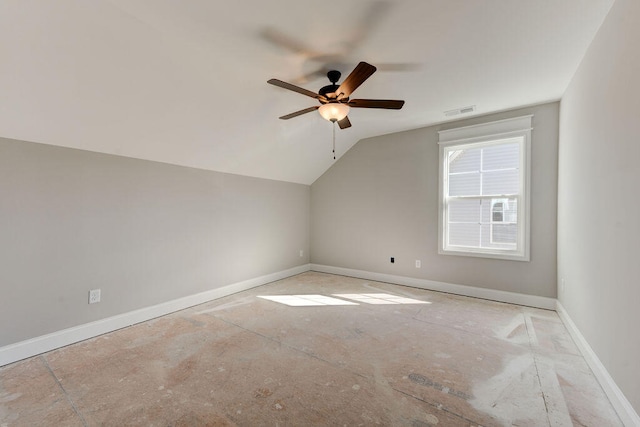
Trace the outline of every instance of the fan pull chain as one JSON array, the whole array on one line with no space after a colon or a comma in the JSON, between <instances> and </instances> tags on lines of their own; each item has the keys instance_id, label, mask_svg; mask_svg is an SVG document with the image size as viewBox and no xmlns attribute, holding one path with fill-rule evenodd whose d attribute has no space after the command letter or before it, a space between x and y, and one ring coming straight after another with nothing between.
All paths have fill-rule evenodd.
<instances>
[{"instance_id":1,"label":"fan pull chain","mask_svg":"<svg viewBox=\"0 0 640 427\"><path fill-rule=\"evenodd\" d=\"M336 159L335 154L335 129L336 121L333 121L333 153L333 157L334 161Z\"/></svg>"}]
</instances>

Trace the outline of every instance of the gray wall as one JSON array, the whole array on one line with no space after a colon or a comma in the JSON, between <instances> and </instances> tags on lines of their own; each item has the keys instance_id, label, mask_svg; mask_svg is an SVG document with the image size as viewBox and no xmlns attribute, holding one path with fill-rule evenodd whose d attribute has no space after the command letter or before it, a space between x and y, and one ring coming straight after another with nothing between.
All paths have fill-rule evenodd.
<instances>
[{"instance_id":1,"label":"gray wall","mask_svg":"<svg viewBox=\"0 0 640 427\"><path fill-rule=\"evenodd\" d=\"M557 192L558 102L368 139L360 141L311 186L311 258L313 263L521 293L549 297L556 297L556 202ZM438 130L526 115L534 114L532 139L531 262L508 261L438 254ZM415 260L422 260L422 269L415 269ZM395 265L388 262L391 256L395 257Z\"/></svg>"},{"instance_id":2,"label":"gray wall","mask_svg":"<svg viewBox=\"0 0 640 427\"><path fill-rule=\"evenodd\" d=\"M561 107L559 165L558 257L559 299L581 332L636 411L640 413L640 293L640 264L638 260L640 236L640 142L638 123L640 116L640 25L640 2L636 0L617 0L590 47L562 100Z\"/></svg>"},{"instance_id":3,"label":"gray wall","mask_svg":"<svg viewBox=\"0 0 640 427\"><path fill-rule=\"evenodd\" d=\"M145 307L308 263L310 186L231 175L133 159L0 138L0 333L0 346L114 315ZM87 305L88 289L102 288L102 303ZM304 250L304 257L299 257L299 249Z\"/></svg>"}]
</instances>

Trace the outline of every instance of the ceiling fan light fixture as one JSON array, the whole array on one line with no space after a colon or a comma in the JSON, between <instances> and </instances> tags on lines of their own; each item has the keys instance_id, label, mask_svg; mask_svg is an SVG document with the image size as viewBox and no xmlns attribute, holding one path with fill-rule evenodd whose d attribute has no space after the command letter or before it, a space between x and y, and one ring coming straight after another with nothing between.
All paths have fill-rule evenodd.
<instances>
[{"instance_id":1,"label":"ceiling fan light fixture","mask_svg":"<svg viewBox=\"0 0 640 427\"><path fill-rule=\"evenodd\" d=\"M350 108L347 104L332 102L321 105L318 110L321 116L326 120L334 122L339 121L343 119L348 115Z\"/></svg>"}]
</instances>

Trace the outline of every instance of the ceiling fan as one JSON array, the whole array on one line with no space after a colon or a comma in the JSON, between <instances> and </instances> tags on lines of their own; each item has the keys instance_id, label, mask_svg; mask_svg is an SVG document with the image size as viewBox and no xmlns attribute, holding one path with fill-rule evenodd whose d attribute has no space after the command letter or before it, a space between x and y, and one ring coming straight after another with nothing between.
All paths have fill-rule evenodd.
<instances>
[{"instance_id":1,"label":"ceiling fan","mask_svg":"<svg viewBox=\"0 0 640 427\"><path fill-rule=\"evenodd\" d=\"M283 88L317 99L321 105L307 108L279 117L284 121L312 111L318 110L324 119L338 124L341 129L350 128L351 124L347 115L351 107L356 108L401 109L404 104L404 100L357 99L349 99L350 95L367 79L376 71L376 67L365 62L360 62L341 84L337 84L341 74L338 70L328 71L327 76L331 84L323 87L316 93L292 84L276 79L270 79L267 83Z\"/></svg>"}]
</instances>

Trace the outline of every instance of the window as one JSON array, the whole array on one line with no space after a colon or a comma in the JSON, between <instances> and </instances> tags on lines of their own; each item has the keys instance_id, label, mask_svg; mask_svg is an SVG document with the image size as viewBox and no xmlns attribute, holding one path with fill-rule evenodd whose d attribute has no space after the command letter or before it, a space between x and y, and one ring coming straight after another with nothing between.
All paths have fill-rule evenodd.
<instances>
[{"instance_id":1,"label":"window","mask_svg":"<svg viewBox=\"0 0 640 427\"><path fill-rule=\"evenodd\" d=\"M444 254L474 256L529 261L529 165L531 116L516 118L439 132L440 156L440 190L439 253Z\"/></svg>"}]
</instances>

